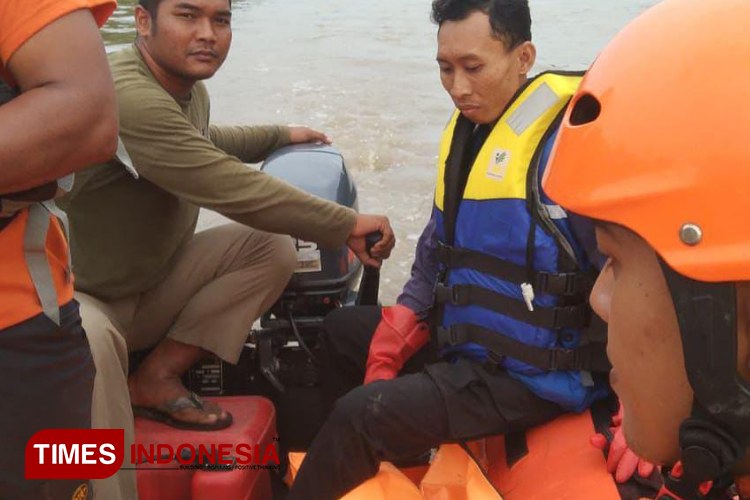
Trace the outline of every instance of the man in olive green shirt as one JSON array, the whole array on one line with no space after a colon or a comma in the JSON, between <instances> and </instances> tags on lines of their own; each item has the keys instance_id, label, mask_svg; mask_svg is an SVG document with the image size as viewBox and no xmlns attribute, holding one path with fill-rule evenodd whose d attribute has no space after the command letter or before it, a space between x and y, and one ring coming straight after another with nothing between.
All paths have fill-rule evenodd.
<instances>
[{"instance_id":1,"label":"man in olive green shirt","mask_svg":"<svg viewBox=\"0 0 750 500\"><path fill-rule=\"evenodd\" d=\"M305 127L219 127L209 124L209 97L201 80L212 76L225 59L231 41L230 0L142 0L135 13L138 36L134 45L109 58L119 101L121 147L115 160L89 169L77 177L74 189L62 205L70 217L72 255L77 278L76 289L98 370L94 396L94 426L123 427L132 440L132 417L121 393L128 394L137 413L169 421L172 425L203 429L225 428L232 417L215 405L194 398L180 382L180 376L200 358L211 352L232 363L237 361L251 324L277 299L294 270L297 256L289 235L332 248L347 243L361 260L374 266L389 255L395 239L386 217L355 214L353 210L315 197L243 164L263 160L269 153L285 144L329 140L325 135ZM200 207L217 211L237 223L194 234ZM127 377L127 356L122 336L129 350L156 347L135 372ZM124 499L130 479L119 477L120 484L108 489L94 483L100 497ZM363 236L379 230L385 237L367 254Z\"/></svg>"}]
</instances>

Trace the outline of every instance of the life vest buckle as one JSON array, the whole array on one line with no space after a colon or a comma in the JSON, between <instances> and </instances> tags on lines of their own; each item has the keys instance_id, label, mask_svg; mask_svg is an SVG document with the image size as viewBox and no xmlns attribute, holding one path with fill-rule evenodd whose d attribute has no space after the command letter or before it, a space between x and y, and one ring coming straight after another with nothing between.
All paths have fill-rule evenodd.
<instances>
[{"instance_id":1,"label":"life vest buckle","mask_svg":"<svg viewBox=\"0 0 750 500\"><path fill-rule=\"evenodd\" d=\"M580 328L584 327L590 323L590 310L586 304L577 304L579 305L567 306L560 306L553 308L553 322L554 328Z\"/></svg>"},{"instance_id":2,"label":"life vest buckle","mask_svg":"<svg viewBox=\"0 0 750 500\"><path fill-rule=\"evenodd\" d=\"M536 277L537 289L541 291L552 295L565 296L570 296L583 294L591 286L590 279L586 276L576 272L562 273L537 272Z\"/></svg>"},{"instance_id":3,"label":"life vest buckle","mask_svg":"<svg viewBox=\"0 0 750 500\"><path fill-rule=\"evenodd\" d=\"M573 349L550 349L549 370L552 371L558 371L559 369L568 370L572 370L581 366L581 361L579 353L579 350Z\"/></svg>"},{"instance_id":4,"label":"life vest buckle","mask_svg":"<svg viewBox=\"0 0 750 500\"><path fill-rule=\"evenodd\" d=\"M462 328L463 325L454 325L450 327L438 327L436 331L437 333L437 341L440 348L447 347L445 346L451 347L462 344L468 341L466 328Z\"/></svg>"},{"instance_id":5,"label":"life vest buckle","mask_svg":"<svg viewBox=\"0 0 750 500\"><path fill-rule=\"evenodd\" d=\"M435 288L435 300L439 303L449 303L456 306L464 306L469 305L469 301L470 297L469 288L463 285L446 286L438 283Z\"/></svg>"},{"instance_id":6,"label":"life vest buckle","mask_svg":"<svg viewBox=\"0 0 750 500\"><path fill-rule=\"evenodd\" d=\"M448 268L452 267L451 264L451 253L452 247L448 245L443 242L438 240L436 249L435 250L435 254L438 260L438 262L444 265Z\"/></svg>"}]
</instances>

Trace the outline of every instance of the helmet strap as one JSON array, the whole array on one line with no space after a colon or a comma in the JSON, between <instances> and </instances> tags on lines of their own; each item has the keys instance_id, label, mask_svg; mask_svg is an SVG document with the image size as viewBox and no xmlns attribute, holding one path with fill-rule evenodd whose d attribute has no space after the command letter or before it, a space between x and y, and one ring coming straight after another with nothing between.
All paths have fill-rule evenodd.
<instances>
[{"instance_id":1,"label":"helmet strap","mask_svg":"<svg viewBox=\"0 0 750 500\"><path fill-rule=\"evenodd\" d=\"M748 416L750 405L750 386L737 374L737 326L736 287L734 283L712 283L696 281L679 274L660 259L675 308L679 325L687 374L695 396L691 414L680 426L681 460L665 479L665 489L658 498L689 500L710 498L717 488L726 487L732 466L743 457L750 441L750 423Z\"/></svg>"}]
</instances>

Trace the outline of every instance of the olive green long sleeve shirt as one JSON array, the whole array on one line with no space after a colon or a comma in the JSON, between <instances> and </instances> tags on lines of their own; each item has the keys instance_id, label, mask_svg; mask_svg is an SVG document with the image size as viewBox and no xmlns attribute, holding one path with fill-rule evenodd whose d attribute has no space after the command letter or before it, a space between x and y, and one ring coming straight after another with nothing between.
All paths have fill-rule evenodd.
<instances>
[{"instance_id":1,"label":"olive green long sleeve shirt","mask_svg":"<svg viewBox=\"0 0 750 500\"><path fill-rule=\"evenodd\" d=\"M105 299L113 299L148 290L164 277L174 256L194 234L200 207L217 211L235 221L264 231L287 234L330 247L343 244L353 228L355 215L352 210L313 196L244 164L261 161L274 150L289 143L289 128L273 126L252 127L248 126L219 127L209 124L209 99L204 84L196 83L188 100L177 100L167 93L154 78L136 47L131 47L109 57L118 97L120 120L120 136L140 177L135 177L117 160L90 168L78 174L73 191L60 203L70 218L72 255L77 289Z\"/></svg>"}]
</instances>

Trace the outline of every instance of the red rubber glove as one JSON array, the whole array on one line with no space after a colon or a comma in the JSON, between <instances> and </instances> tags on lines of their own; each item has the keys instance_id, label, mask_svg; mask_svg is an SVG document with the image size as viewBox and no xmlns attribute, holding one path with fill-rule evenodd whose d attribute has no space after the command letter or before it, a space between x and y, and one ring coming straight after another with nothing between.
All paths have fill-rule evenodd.
<instances>
[{"instance_id":1,"label":"red rubber glove","mask_svg":"<svg viewBox=\"0 0 750 500\"><path fill-rule=\"evenodd\" d=\"M407 360L427 343L430 335L428 325L423 321L419 321L415 313L407 307L400 305L382 308L381 319L371 341L366 367L366 372L364 381L365 385L376 380L387 380L395 378Z\"/></svg>"},{"instance_id":2,"label":"red rubber glove","mask_svg":"<svg viewBox=\"0 0 750 500\"><path fill-rule=\"evenodd\" d=\"M591 437L591 444L598 449L604 450L609 446L607 457L607 469L609 473L613 474L617 483L622 483L626 482L635 474L636 470L641 477L646 478L650 477L655 468L654 464L640 458L628 447L622 427L623 411L621 406L617 414L612 418L613 426L609 428L612 435L611 441L603 434L599 433Z\"/></svg>"}]
</instances>

